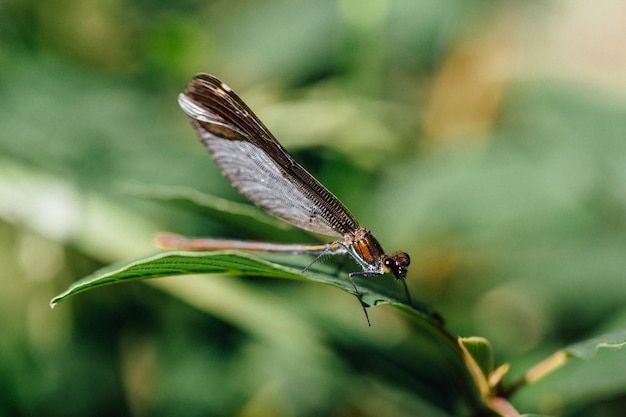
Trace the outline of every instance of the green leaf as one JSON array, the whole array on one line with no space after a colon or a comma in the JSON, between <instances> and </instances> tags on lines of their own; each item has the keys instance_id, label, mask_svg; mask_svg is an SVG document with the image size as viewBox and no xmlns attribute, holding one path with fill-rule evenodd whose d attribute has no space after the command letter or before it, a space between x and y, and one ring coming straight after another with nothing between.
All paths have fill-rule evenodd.
<instances>
[{"instance_id":1,"label":"green leaf","mask_svg":"<svg viewBox=\"0 0 626 417\"><path fill-rule=\"evenodd\" d=\"M601 335L588 340L571 345L562 350L570 356L582 359L591 359L599 349L606 348L617 350L626 346L626 329Z\"/></svg>"},{"instance_id":2,"label":"green leaf","mask_svg":"<svg viewBox=\"0 0 626 417\"><path fill-rule=\"evenodd\" d=\"M106 285L137 280L187 274L225 274L245 276L258 276L315 282L339 288L351 294L355 293L345 273L334 275L317 272L302 273L300 269L288 267L266 260L245 252L229 251L170 251L156 254L121 265L114 265L101 269L71 285L67 290L52 299L50 304L53 308L57 303L82 292ZM450 385L455 388L454 392L471 409L485 407L466 367L463 357L455 338L446 331L438 317L419 304L408 305L403 289L390 275L371 278L355 278L363 302L370 306L389 304L405 312L411 320L411 334L420 335L438 348L433 351L429 349L422 354L432 356L430 363L438 362L441 367L439 371L449 376ZM272 326L260 326L267 331ZM294 335L293 331L287 333L290 337Z\"/></svg>"},{"instance_id":3,"label":"green leaf","mask_svg":"<svg viewBox=\"0 0 626 417\"><path fill-rule=\"evenodd\" d=\"M487 379L493 369L494 361L494 356L492 347L488 340L482 337L467 337L460 340L460 341L481 371L485 379Z\"/></svg>"},{"instance_id":4,"label":"green leaf","mask_svg":"<svg viewBox=\"0 0 626 417\"><path fill-rule=\"evenodd\" d=\"M528 384L543 378L561 367L568 362L571 358L588 359L592 358L599 349L604 348L608 348L616 350L626 346L626 330L621 330L615 332L604 334L585 341L574 344L559 350L554 353L528 370L522 379L513 384L508 390L509 395L520 388Z\"/></svg>"},{"instance_id":5,"label":"green leaf","mask_svg":"<svg viewBox=\"0 0 626 417\"><path fill-rule=\"evenodd\" d=\"M169 276L192 274L222 274L269 277L317 282L343 289L352 294L356 294L345 274L335 275L308 272L304 274L299 270L265 260L244 252L230 251L169 251L138 259L122 265L114 265L101 269L71 285L67 290L53 298L50 303L52 308L59 302L84 291L114 283ZM439 326L439 321L425 306L414 303L410 305L385 284L395 284L379 279L362 279L357 282L362 301L369 306L388 304L398 307L410 314L428 318Z\"/></svg>"},{"instance_id":6,"label":"green leaf","mask_svg":"<svg viewBox=\"0 0 626 417\"><path fill-rule=\"evenodd\" d=\"M115 283L177 275L209 273L267 276L272 276L277 278L302 279L302 274L288 268L259 259L246 254L227 252L195 252L174 251L161 253L147 257L138 259L122 265L113 265L103 268L84 278L74 283L65 291L54 298L50 303L52 307L59 302L69 297L90 289Z\"/></svg>"}]
</instances>

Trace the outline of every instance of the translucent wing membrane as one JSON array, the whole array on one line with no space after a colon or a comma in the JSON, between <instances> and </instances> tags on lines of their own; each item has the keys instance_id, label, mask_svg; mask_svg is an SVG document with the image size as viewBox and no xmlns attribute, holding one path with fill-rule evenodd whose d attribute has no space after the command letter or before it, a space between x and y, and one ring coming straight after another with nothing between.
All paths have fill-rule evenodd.
<instances>
[{"instance_id":1,"label":"translucent wing membrane","mask_svg":"<svg viewBox=\"0 0 626 417\"><path fill-rule=\"evenodd\" d=\"M189 117L200 138L225 175L242 195L266 211L304 230L342 238L331 243L318 245L302 244L281 244L261 242L249 242L215 239L193 239L163 234L156 239L162 247L204 250L234 249L258 252L271 252L318 255L312 264L325 255L347 253L362 267L362 271L350 273L349 277L369 324L369 317L352 276L367 276L391 273L403 282L410 304L410 296L404 279L410 262L408 254L401 252L391 256L386 255L375 237L366 229L360 226L348 209L331 193L293 159L242 100L226 85L211 75L201 74L196 76L179 97L179 104Z\"/></svg>"},{"instance_id":2,"label":"translucent wing membrane","mask_svg":"<svg viewBox=\"0 0 626 417\"><path fill-rule=\"evenodd\" d=\"M179 97L179 104L189 117L201 140L206 146L224 174L238 190L242 194L255 204L275 216L305 230L330 236L342 236L359 228L358 222L342 203L293 159L242 100L226 85L213 76L201 74L196 76Z\"/></svg>"}]
</instances>

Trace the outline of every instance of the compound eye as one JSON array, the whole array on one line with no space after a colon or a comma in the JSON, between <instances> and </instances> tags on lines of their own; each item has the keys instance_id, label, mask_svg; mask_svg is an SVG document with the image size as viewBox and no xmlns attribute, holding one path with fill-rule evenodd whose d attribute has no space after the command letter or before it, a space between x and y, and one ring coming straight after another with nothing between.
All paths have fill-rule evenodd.
<instances>
[{"instance_id":1,"label":"compound eye","mask_svg":"<svg viewBox=\"0 0 626 417\"><path fill-rule=\"evenodd\" d=\"M383 269L385 273L390 273L397 277L398 277L398 266L396 262L393 258L389 257L387 257L383 259L382 264Z\"/></svg>"},{"instance_id":2,"label":"compound eye","mask_svg":"<svg viewBox=\"0 0 626 417\"><path fill-rule=\"evenodd\" d=\"M403 267L405 268L409 266L410 262L410 258L408 254L404 252L399 252L393 257L395 258L397 263Z\"/></svg>"},{"instance_id":3,"label":"compound eye","mask_svg":"<svg viewBox=\"0 0 626 417\"><path fill-rule=\"evenodd\" d=\"M406 275L408 271L408 267L410 263L410 258L408 254L403 252L399 252L392 257L391 260L393 264L393 267L391 267L393 273L397 279L403 279Z\"/></svg>"},{"instance_id":4,"label":"compound eye","mask_svg":"<svg viewBox=\"0 0 626 417\"><path fill-rule=\"evenodd\" d=\"M382 263L383 268L386 273L393 273L395 276L395 271L397 267L396 262L390 257L384 257Z\"/></svg>"}]
</instances>

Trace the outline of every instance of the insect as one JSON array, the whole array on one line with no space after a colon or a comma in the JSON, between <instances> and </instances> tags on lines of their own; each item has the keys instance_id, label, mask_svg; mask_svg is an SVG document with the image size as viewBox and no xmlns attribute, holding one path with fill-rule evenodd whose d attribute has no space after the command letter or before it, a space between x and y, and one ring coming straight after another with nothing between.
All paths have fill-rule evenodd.
<instances>
[{"instance_id":1,"label":"insect","mask_svg":"<svg viewBox=\"0 0 626 417\"><path fill-rule=\"evenodd\" d=\"M370 231L360 225L352 214L332 193L310 174L286 151L258 118L230 87L212 75L200 74L193 78L184 92L178 96L179 105L188 116L200 139L224 174L238 191L256 205L271 214L301 229L340 239L324 244L285 244L222 239L190 238L168 234L159 235L156 243L165 248L201 250L219 250L230 249L254 252L305 254L318 255L307 269L325 255L348 254L360 265L363 271L351 272L348 276L365 314L368 324L371 325L365 304L353 278L357 276L372 276L390 273L403 283L409 304L411 300L405 278L410 261L409 254L402 252L387 256L378 241Z\"/></svg>"}]
</instances>

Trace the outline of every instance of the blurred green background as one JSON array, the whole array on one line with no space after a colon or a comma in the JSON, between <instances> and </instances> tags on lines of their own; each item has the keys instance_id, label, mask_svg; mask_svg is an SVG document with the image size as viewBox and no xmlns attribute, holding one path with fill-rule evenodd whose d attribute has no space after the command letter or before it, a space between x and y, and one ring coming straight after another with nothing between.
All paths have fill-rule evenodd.
<instances>
[{"instance_id":1,"label":"blurred green background","mask_svg":"<svg viewBox=\"0 0 626 417\"><path fill-rule=\"evenodd\" d=\"M373 327L368 329L354 298L327 286L229 277L177 277L109 287L84 293L50 310L48 301L72 282L109 263L125 261L157 251L151 241L156 232L288 241L307 239L299 232L269 231L243 220L237 225L223 223L201 213L144 198L143 194L164 185L190 187L224 198L241 201L198 142L175 98L197 72L214 73L238 92L297 159L335 193L390 251L407 250L413 259L407 279L415 298L432 306L444 316L452 334L486 336L493 344L497 363L511 362L511 381L559 347L626 326L626 9L623 2L570 0L537 2L409 0L138 1L116 0L4 1L0 7L0 416L135 416L186 415L287 416L464 415L452 397L454 383L428 364L436 351L424 335L413 334L401 313L387 306L370 309ZM622 416L626 407L626 351L600 352L592 361L575 361L511 399L519 411L574 416ZM306 266L307 258L285 261Z\"/></svg>"}]
</instances>

